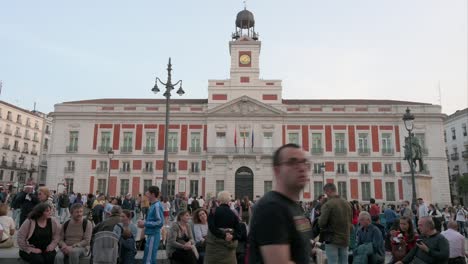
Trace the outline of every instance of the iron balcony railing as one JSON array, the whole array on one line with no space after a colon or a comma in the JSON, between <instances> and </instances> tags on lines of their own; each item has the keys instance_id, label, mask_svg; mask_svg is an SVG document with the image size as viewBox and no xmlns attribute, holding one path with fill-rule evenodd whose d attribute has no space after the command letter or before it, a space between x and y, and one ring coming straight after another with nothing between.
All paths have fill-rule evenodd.
<instances>
[{"instance_id":1,"label":"iron balcony railing","mask_svg":"<svg viewBox=\"0 0 468 264\"><path fill-rule=\"evenodd\" d=\"M156 146L147 146L143 148L143 152L147 154L155 153L156 148L154 147Z\"/></svg>"},{"instance_id":2,"label":"iron balcony railing","mask_svg":"<svg viewBox=\"0 0 468 264\"><path fill-rule=\"evenodd\" d=\"M201 147L199 146L192 146L189 148L189 152L192 153L200 153L201 151Z\"/></svg>"},{"instance_id":3,"label":"iron balcony railing","mask_svg":"<svg viewBox=\"0 0 468 264\"><path fill-rule=\"evenodd\" d=\"M133 149L133 147L131 146L124 146L120 148L120 153L132 153Z\"/></svg>"},{"instance_id":4,"label":"iron balcony railing","mask_svg":"<svg viewBox=\"0 0 468 264\"><path fill-rule=\"evenodd\" d=\"M394 149L390 148L382 148L382 155L393 155L394 153Z\"/></svg>"},{"instance_id":5,"label":"iron balcony railing","mask_svg":"<svg viewBox=\"0 0 468 264\"><path fill-rule=\"evenodd\" d=\"M319 147L312 147L310 151L312 155L313 154L323 154L323 148Z\"/></svg>"},{"instance_id":6,"label":"iron balcony railing","mask_svg":"<svg viewBox=\"0 0 468 264\"><path fill-rule=\"evenodd\" d=\"M459 160L459 154L457 153L453 153L449 156L451 156L451 160L455 161L458 160Z\"/></svg>"},{"instance_id":7,"label":"iron balcony railing","mask_svg":"<svg viewBox=\"0 0 468 264\"><path fill-rule=\"evenodd\" d=\"M71 173L75 172L75 167L64 167L64 172L67 173Z\"/></svg>"},{"instance_id":8,"label":"iron balcony railing","mask_svg":"<svg viewBox=\"0 0 468 264\"><path fill-rule=\"evenodd\" d=\"M167 149L168 153L177 153L178 151L178 146L168 146Z\"/></svg>"},{"instance_id":9,"label":"iron balcony railing","mask_svg":"<svg viewBox=\"0 0 468 264\"><path fill-rule=\"evenodd\" d=\"M66 148L66 152L69 153L76 153L78 150L78 146L74 145L72 146L67 146Z\"/></svg>"},{"instance_id":10,"label":"iron balcony railing","mask_svg":"<svg viewBox=\"0 0 468 264\"><path fill-rule=\"evenodd\" d=\"M111 148L111 147L107 145L103 145L98 147L98 152L102 154L107 154L108 152Z\"/></svg>"},{"instance_id":11,"label":"iron balcony railing","mask_svg":"<svg viewBox=\"0 0 468 264\"><path fill-rule=\"evenodd\" d=\"M343 147L338 147L336 148L335 149L335 154L345 154L347 153L347 149Z\"/></svg>"},{"instance_id":12,"label":"iron balcony railing","mask_svg":"<svg viewBox=\"0 0 468 264\"><path fill-rule=\"evenodd\" d=\"M227 154L232 155L239 155L252 154L250 155L263 154L270 155L274 153L275 148L263 147L264 148L258 147L259 148L253 147L255 148L247 147L236 147L208 147L207 149L207 153L212 154L216 154L223 155Z\"/></svg>"},{"instance_id":13,"label":"iron balcony railing","mask_svg":"<svg viewBox=\"0 0 468 264\"><path fill-rule=\"evenodd\" d=\"M363 148L358 148L358 154L361 155L369 155L370 153L370 148L365 147Z\"/></svg>"},{"instance_id":14,"label":"iron balcony railing","mask_svg":"<svg viewBox=\"0 0 468 264\"><path fill-rule=\"evenodd\" d=\"M468 159L468 150L466 150L462 152L462 155L463 159Z\"/></svg>"},{"instance_id":15,"label":"iron balcony railing","mask_svg":"<svg viewBox=\"0 0 468 264\"><path fill-rule=\"evenodd\" d=\"M109 169L106 167L98 167L96 170L97 173L107 173Z\"/></svg>"},{"instance_id":16,"label":"iron balcony railing","mask_svg":"<svg viewBox=\"0 0 468 264\"><path fill-rule=\"evenodd\" d=\"M143 168L142 171L144 173L153 173L153 168Z\"/></svg>"}]
</instances>

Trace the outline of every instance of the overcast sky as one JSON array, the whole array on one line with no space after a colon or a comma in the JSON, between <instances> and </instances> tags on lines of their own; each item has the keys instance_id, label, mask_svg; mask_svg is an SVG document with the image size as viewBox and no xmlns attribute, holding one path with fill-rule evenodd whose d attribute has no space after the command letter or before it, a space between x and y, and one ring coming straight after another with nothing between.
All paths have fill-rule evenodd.
<instances>
[{"instance_id":1,"label":"overcast sky","mask_svg":"<svg viewBox=\"0 0 468 264\"><path fill-rule=\"evenodd\" d=\"M182 98L207 98L207 80L229 78L229 57L228 42L233 31L236 14L244 8L242 0L220 0L122 1L118 0L44 1L25 1L1 1L0 6L0 80L4 81L0 99L31 110L35 101L39 110L45 112L53 111L54 104L66 101L99 98L162 98L161 94L155 95L151 93L155 75L166 79L167 57L172 56L174 80L183 79L186 95ZM442 111L447 114L468 107L467 0L296 0L292 1L252 0L247 2L247 8L254 13L258 32L262 43L260 62L262 79L283 79L283 98L290 99L302 98L319 99L393 99L442 104Z\"/></svg>"}]
</instances>

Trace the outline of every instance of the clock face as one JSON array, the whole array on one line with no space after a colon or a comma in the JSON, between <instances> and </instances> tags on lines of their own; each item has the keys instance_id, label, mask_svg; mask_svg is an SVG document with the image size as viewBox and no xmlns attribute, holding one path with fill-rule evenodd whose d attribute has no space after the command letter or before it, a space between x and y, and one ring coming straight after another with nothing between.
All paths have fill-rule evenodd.
<instances>
[{"instance_id":1,"label":"clock face","mask_svg":"<svg viewBox=\"0 0 468 264\"><path fill-rule=\"evenodd\" d=\"M241 64L246 65L250 63L251 61L251 59L249 55L245 54L244 54L240 56L239 60Z\"/></svg>"}]
</instances>

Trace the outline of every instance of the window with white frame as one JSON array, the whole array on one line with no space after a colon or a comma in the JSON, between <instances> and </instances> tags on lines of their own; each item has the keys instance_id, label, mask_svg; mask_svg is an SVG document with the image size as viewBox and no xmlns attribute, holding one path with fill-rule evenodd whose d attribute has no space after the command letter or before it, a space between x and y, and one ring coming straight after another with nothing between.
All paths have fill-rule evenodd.
<instances>
[{"instance_id":1,"label":"window with white frame","mask_svg":"<svg viewBox=\"0 0 468 264\"><path fill-rule=\"evenodd\" d=\"M144 168L146 172L152 172L153 170L153 162L145 162L145 168Z\"/></svg>"},{"instance_id":2,"label":"window with white frame","mask_svg":"<svg viewBox=\"0 0 468 264\"><path fill-rule=\"evenodd\" d=\"M124 132L123 135L124 139L123 144L123 148L127 151L129 151L133 149L133 132Z\"/></svg>"},{"instance_id":3,"label":"window with white frame","mask_svg":"<svg viewBox=\"0 0 468 264\"><path fill-rule=\"evenodd\" d=\"M168 195L170 196L174 196L175 194L175 182L177 181L173 180L168 180Z\"/></svg>"},{"instance_id":4,"label":"window with white frame","mask_svg":"<svg viewBox=\"0 0 468 264\"><path fill-rule=\"evenodd\" d=\"M224 180L216 180L216 197L218 193L224 190Z\"/></svg>"},{"instance_id":5,"label":"window with white frame","mask_svg":"<svg viewBox=\"0 0 468 264\"><path fill-rule=\"evenodd\" d=\"M272 185L272 181L264 181L264 194L266 194L268 192L272 191L273 186Z\"/></svg>"},{"instance_id":6,"label":"window with white frame","mask_svg":"<svg viewBox=\"0 0 468 264\"><path fill-rule=\"evenodd\" d=\"M201 150L201 136L200 132L192 132L190 135L191 144L190 147L190 152L200 152Z\"/></svg>"},{"instance_id":7,"label":"window with white frame","mask_svg":"<svg viewBox=\"0 0 468 264\"><path fill-rule=\"evenodd\" d=\"M124 196L129 193L129 180L127 179L121 179L120 182L120 195L123 196Z\"/></svg>"},{"instance_id":8,"label":"window with white frame","mask_svg":"<svg viewBox=\"0 0 468 264\"><path fill-rule=\"evenodd\" d=\"M346 151L345 138L345 133L335 133L335 148L337 152L342 152Z\"/></svg>"},{"instance_id":9,"label":"window with white frame","mask_svg":"<svg viewBox=\"0 0 468 264\"><path fill-rule=\"evenodd\" d=\"M102 171L107 171L108 169L108 162L106 161L100 161L99 164L99 170Z\"/></svg>"},{"instance_id":10,"label":"window with white frame","mask_svg":"<svg viewBox=\"0 0 468 264\"><path fill-rule=\"evenodd\" d=\"M127 161L123 161L122 164L122 171L125 172L130 172L130 162Z\"/></svg>"},{"instance_id":11,"label":"window with white frame","mask_svg":"<svg viewBox=\"0 0 468 264\"><path fill-rule=\"evenodd\" d=\"M101 132L101 151L104 152L109 151L111 147L111 132L109 131L105 131Z\"/></svg>"},{"instance_id":12,"label":"window with white frame","mask_svg":"<svg viewBox=\"0 0 468 264\"><path fill-rule=\"evenodd\" d=\"M322 134L320 133L312 133L312 153L321 153L323 152L322 143Z\"/></svg>"},{"instance_id":13,"label":"window with white frame","mask_svg":"<svg viewBox=\"0 0 468 264\"><path fill-rule=\"evenodd\" d=\"M78 131L70 131L69 134L69 147L70 151L77 151L78 147L78 141L79 135Z\"/></svg>"},{"instance_id":14,"label":"window with white frame","mask_svg":"<svg viewBox=\"0 0 468 264\"><path fill-rule=\"evenodd\" d=\"M168 135L168 143L167 141L168 146L168 150L171 152L176 152L178 149L178 133L176 132L169 132Z\"/></svg>"},{"instance_id":15,"label":"window with white frame","mask_svg":"<svg viewBox=\"0 0 468 264\"><path fill-rule=\"evenodd\" d=\"M321 174L322 172L322 163L314 163L313 166L313 173L316 174Z\"/></svg>"},{"instance_id":16,"label":"window with white frame","mask_svg":"<svg viewBox=\"0 0 468 264\"><path fill-rule=\"evenodd\" d=\"M168 172L176 172L176 162L168 162Z\"/></svg>"},{"instance_id":17,"label":"window with white frame","mask_svg":"<svg viewBox=\"0 0 468 264\"><path fill-rule=\"evenodd\" d=\"M361 182L362 200L365 201L369 201L371 197L371 189L370 182Z\"/></svg>"},{"instance_id":18,"label":"window with white frame","mask_svg":"<svg viewBox=\"0 0 468 264\"><path fill-rule=\"evenodd\" d=\"M347 199L347 185L346 181L339 181L338 184L338 193L342 198Z\"/></svg>"},{"instance_id":19,"label":"window with white frame","mask_svg":"<svg viewBox=\"0 0 468 264\"><path fill-rule=\"evenodd\" d=\"M104 194L106 191L106 179L98 179L97 186L97 190L100 194Z\"/></svg>"},{"instance_id":20,"label":"window with white frame","mask_svg":"<svg viewBox=\"0 0 468 264\"><path fill-rule=\"evenodd\" d=\"M288 135L288 143L291 143L299 145L299 133L295 132L289 132Z\"/></svg>"},{"instance_id":21,"label":"window with white frame","mask_svg":"<svg viewBox=\"0 0 468 264\"><path fill-rule=\"evenodd\" d=\"M394 174L393 165L394 164L384 164L384 174Z\"/></svg>"},{"instance_id":22,"label":"window with white frame","mask_svg":"<svg viewBox=\"0 0 468 264\"><path fill-rule=\"evenodd\" d=\"M67 170L70 171L74 171L75 169L75 161L67 161Z\"/></svg>"},{"instance_id":23,"label":"window with white frame","mask_svg":"<svg viewBox=\"0 0 468 264\"><path fill-rule=\"evenodd\" d=\"M146 192L149 188L149 187L153 185L152 182L154 182L150 179L147 179L143 180L143 192Z\"/></svg>"},{"instance_id":24,"label":"window with white frame","mask_svg":"<svg viewBox=\"0 0 468 264\"><path fill-rule=\"evenodd\" d=\"M273 146L273 132L263 132L263 147L266 148L272 148Z\"/></svg>"},{"instance_id":25,"label":"window with white frame","mask_svg":"<svg viewBox=\"0 0 468 264\"><path fill-rule=\"evenodd\" d=\"M395 201L395 183L391 182L386 182L385 184L386 196L386 200L389 201Z\"/></svg>"},{"instance_id":26,"label":"window with white frame","mask_svg":"<svg viewBox=\"0 0 468 264\"><path fill-rule=\"evenodd\" d=\"M369 174L370 172L369 168L369 164L367 163L361 163L360 173L363 174Z\"/></svg>"},{"instance_id":27,"label":"window with white frame","mask_svg":"<svg viewBox=\"0 0 468 264\"><path fill-rule=\"evenodd\" d=\"M342 163L338 163L337 166L337 174L345 174L346 172L346 164Z\"/></svg>"},{"instance_id":28,"label":"window with white frame","mask_svg":"<svg viewBox=\"0 0 468 264\"><path fill-rule=\"evenodd\" d=\"M314 193L315 197L317 197L321 194L323 194L323 182L321 181L314 181Z\"/></svg>"},{"instance_id":29,"label":"window with white frame","mask_svg":"<svg viewBox=\"0 0 468 264\"><path fill-rule=\"evenodd\" d=\"M193 196L198 196L198 180L190 180L190 195Z\"/></svg>"},{"instance_id":30,"label":"window with white frame","mask_svg":"<svg viewBox=\"0 0 468 264\"><path fill-rule=\"evenodd\" d=\"M145 135L145 147L144 152L148 153L152 153L155 152L155 144L156 146L155 140L156 136L155 132L146 132Z\"/></svg>"},{"instance_id":31,"label":"window with white frame","mask_svg":"<svg viewBox=\"0 0 468 264\"><path fill-rule=\"evenodd\" d=\"M392 138L391 140L392 134L390 133L383 133L382 136L381 140L382 142L382 152L388 154L393 152L393 147Z\"/></svg>"},{"instance_id":32,"label":"window with white frame","mask_svg":"<svg viewBox=\"0 0 468 264\"><path fill-rule=\"evenodd\" d=\"M365 153L369 152L368 135L368 133L359 133L358 136L358 148L359 152L363 153L364 151Z\"/></svg>"},{"instance_id":33,"label":"window with white frame","mask_svg":"<svg viewBox=\"0 0 468 264\"><path fill-rule=\"evenodd\" d=\"M199 162L191 162L191 170L189 170L193 173L198 173L199 171Z\"/></svg>"}]
</instances>

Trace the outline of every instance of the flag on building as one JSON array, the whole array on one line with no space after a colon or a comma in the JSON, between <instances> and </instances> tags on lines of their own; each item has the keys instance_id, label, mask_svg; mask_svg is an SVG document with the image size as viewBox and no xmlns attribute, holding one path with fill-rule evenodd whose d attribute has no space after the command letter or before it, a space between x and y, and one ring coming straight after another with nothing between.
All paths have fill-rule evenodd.
<instances>
[{"instance_id":1,"label":"flag on building","mask_svg":"<svg viewBox=\"0 0 468 264\"><path fill-rule=\"evenodd\" d=\"M254 146L254 130L252 129L251 143L251 147L253 150Z\"/></svg>"},{"instance_id":2,"label":"flag on building","mask_svg":"<svg viewBox=\"0 0 468 264\"><path fill-rule=\"evenodd\" d=\"M234 139L234 143L236 150L237 148L237 129L235 126Z\"/></svg>"}]
</instances>

